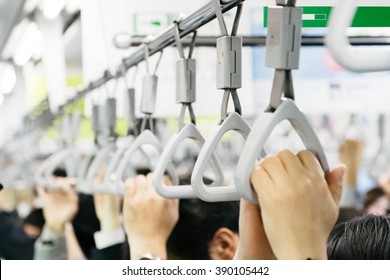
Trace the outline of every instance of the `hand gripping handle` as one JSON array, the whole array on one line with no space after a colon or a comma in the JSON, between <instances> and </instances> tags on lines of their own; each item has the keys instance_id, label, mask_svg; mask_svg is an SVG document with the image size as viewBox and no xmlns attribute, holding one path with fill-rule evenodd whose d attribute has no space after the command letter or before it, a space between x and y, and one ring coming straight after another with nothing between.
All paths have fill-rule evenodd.
<instances>
[{"instance_id":1,"label":"hand gripping handle","mask_svg":"<svg viewBox=\"0 0 390 280\"><path fill-rule=\"evenodd\" d=\"M207 138L195 164L191 180L192 186L197 196L202 200L210 202L225 201L232 201L239 200L240 196L234 185L226 186L215 186L209 187L204 184L203 179L204 173L211 158L214 154L215 149L223 136L227 132L233 130L238 132L246 139L250 131L250 128L243 118L235 112L231 112L223 122L214 129L208 138Z\"/></svg>"},{"instance_id":2,"label":"hand gripping handle","mask_svg":"<svg viewBox=\"0 0 390 280\"><path fill-rule=\"evenodd\" d=\"M287 99L282 101L282 102L273 113L265 112L260 115L256 121L246 141L237 165L235 176L235 182L238 190L243 198L253 203L258 203L258 196L252 188L250 180L252 171L257 161L260 154L266 143L272 131L278 123L284 120L288 120L292 125L294 129L302 140L307 149L314 153L326 174L329 170L328 163L324 151L318 138L304 115L298 108L293 100Z\"/></svg>"},{"instance_id":3,"label":"hand gripping handle","mask_svg":"<svg viewBox=\"0 0 390 280\"><path fill-rule=\"evenodd\" d=\"M201 150L205 142L204 138L194 124L191 123L187 124L171 137L163 151L154 171L153 181L153 185L157 193L166 198L195 198L197 197L191 185L178 185L166 186L163 182L164 173L168 165L171 161L172 156L180 143L185 139L193 139ZM210 164L216 176L216 179L211 186L223 184L224 176L218 160L215 154L213 153L210 160Z\"/></svg>"}]
</instances>

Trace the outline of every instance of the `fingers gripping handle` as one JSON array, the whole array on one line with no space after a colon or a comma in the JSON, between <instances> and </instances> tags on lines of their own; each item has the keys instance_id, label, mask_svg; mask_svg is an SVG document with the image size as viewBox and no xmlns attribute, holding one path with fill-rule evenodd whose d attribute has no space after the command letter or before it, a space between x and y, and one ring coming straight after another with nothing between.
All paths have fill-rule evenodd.
<instances>
[{"instance_id":1,"label":"fingers gripping handle","mask_svg":"<svg viewBox=\"0 0 390 280\"><path fill-rule=\"evenodd\" d=\"M163 183L163 179L164 173L169 163L171 162L172 156L175 151L180 143L185 139L191 139L195 141L199 148L202 148L205 142L205 140L196 127L196 126L191 123L189 123L179 130L169 141L163 151L154 172L153 183L155 189L157 193L166 198L195 198L197 197L191 185L177 185L167 186ZM224 182L223 172L221 168L217 158L213 152L210 160L210 164L216 176L216 181L210 186L216 185L220 185Z\"/></svg>"},{"instance_id":2,"label":"fingers gripping handle","mask_svg":"<svg viewBox=\"0 0 390 280\"><path fill-rule=\"evenodd\" d=\"M219 125L215 128L207 139L199 155L192 174L191 183L196 195L201 199L209 202L226 201L232 201L239 200L240 196L235 187L234 184L229 186L215 186L209 187L204 184L203 179L204 174L211 157L214 153L218 144L223 136L229 131L233 130L238 132L246 139L250 131L250 128L240 115L235 112L229 114L227 118Z\"/></svg>"},{"instance_id":3,"label":"fingers gripping handle","mask_svg":"<svg viewBox=\"0 0 390 280\"><path fill-rule=\"evenodd\" d=\"M243 198L253 203L258 203L259 201L256 193L251 186L251 173L257 161L260 154L266 143L272 131L278 123L284 120L288 120L290 122L308 150L312 151L316 156L320 163L325 173L329 172L329 168L325 154L321 144L313 129L310 125L305 117L292 100L286 99L279 106L274 113L262 113L256 121L246 141L237 165L235 176L235 182L238 190Z\"/></svg>"}]
</instances>

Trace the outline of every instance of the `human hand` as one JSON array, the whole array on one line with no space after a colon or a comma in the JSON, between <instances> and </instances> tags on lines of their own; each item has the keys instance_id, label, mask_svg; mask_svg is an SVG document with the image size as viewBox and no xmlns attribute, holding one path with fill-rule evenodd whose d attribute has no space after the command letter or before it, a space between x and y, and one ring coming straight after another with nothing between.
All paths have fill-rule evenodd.
<instances>
[{"instance_id":1,"label":"human hand","mask_svg":"<svg viewBox=\"0 0 390 280\"><path fill-rule=\"evenodd\" d=\"M167 259L166 244L167 240L178 220L179 216L178 210L179 200L166 199L158 195L153 188L152 183L152 173L147 176L139 175L134 179L128 179L125 184L124 206L123 206L125 230L127 234L131 255L131 259L138 259L145 253L150 253L163 259ZM170 185L169 180L165 177L165 184Z\"/></svg>"},{"instance_id":2,"label":"human hand","mask_svg":"<svg viewBox=\"0 0 390 280\"><path fill-rule=\"evenodd\" d=\"M385 174L381 176L380 177L378 180L378 184L381 189L385 192L389 199L390 199L390 176L387 174Z\"/></svg>"},{"instance_id":3,"label":"human hand","mask_svg":"<svg viewBox=\"0 0 390 280\"><path fill-rule=\"evenodd\" d=\"M65 178L60 180L62 188L61 190L53 190L47 191L41 186L37 187L37 191L43 203L43 212L46 224L49 229L59 234L63 234L64 232L66 223L72 221L76 214L78 210L78 196L75 190L72 188L70 183Z\"/></svg>"},{"instance_id":4,"label":"human hand","mask_svg":"<svg viewBox=\"0 0 390 280\"><path fill-rule=\"evenodd\" d=\"M352 187L357 187L357 178L361 161L362 159L362 155L364 144L362 140L347 140L341 144L338 150L340 160L346 167L346 185Z\"/></svg>"},{"instance_id":5,"label":"human hand","mask_svg":"<svg viewBox=\"0 0 390 280\"><path fill-rule=\"evenodd\" d=\"M239 260L272 260L276 259L268 240L265 232L261 215L261 211L259 205L253 204L246 201L242 199L240 203L240 212L239 225L240 239L238 248L234 259Z\"/></svg>"},{"instance_id":6,"label":"human hand","mask_svg":"<svg viewBox=\"0 0 390 280\"><path fill-rule=\"evenodd\" d=\"M277 259L327 259L326 248L327 239L338 217L339 206L342 190L343 178L345 170L345 166L340 166L333 170L326 176L319 162L311 152L305 150L295 155L287 149L274 156L266 157L252 173L251 180L254 188L258 194L261 207L261 213L266 234Z\"/></svg>"},{"instance_id":7,"label":"human hand","mask_svg":"<svg viewBox=\"0 0 390 280\"><path fill-rule=\"evenodd\" d=\"M96 214L99 220L100 224L100 231L112 231L121 228L121 221L120 216L122 201L121 197L116 195L99 193L94 193L94 202Z\"/></svg>"},{"instance_id":8,"label":"human hand","mask_svg":"<svg viewBox=\"0 0 390 280\"><path fill-rule=\"evenodd\" d=\"M99 220L100 224L100 231L112 231L121 228L121 220L120 215L122 203L121 197L116 195L101 193L94 193L94 202L96 214ZM98 179L98 186L104 183L105 176L105 172L100 169Z\"/></svg>"}]
</instances>

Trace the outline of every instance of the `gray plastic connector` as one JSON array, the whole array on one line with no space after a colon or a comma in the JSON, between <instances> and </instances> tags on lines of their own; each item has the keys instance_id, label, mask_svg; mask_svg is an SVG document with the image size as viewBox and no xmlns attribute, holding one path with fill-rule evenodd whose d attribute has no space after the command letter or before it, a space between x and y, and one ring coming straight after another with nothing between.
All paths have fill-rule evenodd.
<instances>
[{"instance_id":1,"label":"gray plastic connector","mask_svg":"<svg viewBox=\"0 0 390 280\"><path fill-rule=\"evenodd\" d=\"M147 75L143 78L143 88L141 104L141 112L145 114L151 114L153 113L155 108L156 96L158 79L157 75L149 75L151 74Z\"/></svg>"},{"instance_id":2,"label":"gray plastic connector","mask_svg":"<svg viewBox=\"0 0 390 280\"><path fill-rule=\"evenodd\" d=\"M217 39L217 89L236 89L241 88L242 84L242 38L235 36L225 36Z\"/></svg>"},{"instance_id":3,"label":"gray plastic connector","mask_svg":"<svg viewBox=\"0 0 390 280\"><path fill-rule=\"evenodd\" d=\"M92 128L96 136L101 130L100 121L100 106L98 105L93 105L92 112Z\"/></svg>"},{"instance_id":4,"label":"gray plastic connector","mask_svg":"<svg viewBox=\"0 0 390 280\"><path fill-rule=\"evenodd\" d=\"M135 107L135 89L133 88L128 88L127 91L127 98L125 106L125 116L126 120L130 122L134 122L136 120Z\"/></svg>"},{"instance_id":5,"label":"gray plastic connector","mask_svg":"<svg viewBox=\"0 0 390 280\"><path fill-rule=\"evenodd\" d=\"M183 58L176 62L176 103L192 103L196 101L196 59L185 59Z\"/></svg>"},{"instance_id":6,"label":"gray plastic connector","mask_svg":"<svg viewBox=\"0 0 390 280\"><path fill-rule=\"evenodd\" d=\"M301 39L302 9L294 7L270 7L268 11L268 30L266 42L266 66L272 68L290 70L299 68L299 62Z\"/></svg>"},{"instance_id":7,"label":"gray plastic connector","mask_svg":"<svg viewBox=\"0 0 390 280\"><path fill-rule=\"evenodd\" d=\"M107 98L106 104L104 108L104 113L105 117L103 119L106 121L105 126L106 127L110 129L112 129L116 124L116 99L114 98L109 98L108 100Z\"/></svg>"}]
</instances>

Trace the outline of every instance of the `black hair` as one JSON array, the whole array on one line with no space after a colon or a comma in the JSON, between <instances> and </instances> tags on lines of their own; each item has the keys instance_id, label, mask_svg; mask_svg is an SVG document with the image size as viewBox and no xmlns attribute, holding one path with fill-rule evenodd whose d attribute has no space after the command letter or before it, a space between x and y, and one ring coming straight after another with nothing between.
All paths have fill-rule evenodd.
<instances>
[{"instance_id":1,"label":"black hair","mask_svg":"<svg viewBox=\"0 0 390 280\"><path fill-rule=\"evenodd\" d=\"M331 233L328 239L327 253L330 260L390 260L390 216L385 216L365 215L367 216L358 217L344 223L338 224Z\"/></svg>"},{"instance_id":2,"label":"black hair","mask_svg":"<svg viewBox=\"0 0 390 280\"><path fill-rule=\"evenodd\" d=\"M239 202L218 202L210 203L197 199L191 199L187 200L180 200L179 207L179 220L168 239L167 246L168 253L176 258L188 260L206 260L210 259L209 252L209 244L212 240L215 234L219 229L224 227L238 233Z\"/></svg>"},{"instance_id":3,"label":"black hair","mask_svg":"<svg viewBox=\"0 0 390 280\"><path fill-rule=\"evenodd\" d=\"M32 225L42 230L45 223L44 214L43 216L43 211L40 207L39 209L35 209L31 211L27 217L23 220L24 224L27 224Z\"/></svg>"},{"instance_id":4,"label":"black hair","mask_svg":"<svg viewBox=\"0 0 390 280\"><path fill-rule=\"evenodd\" d=\"M221 228L225 227L234 232L238 233L239 228L238 224L239 216L239 201L225 202L218 202L210 203L197 199L179 200L179 219L170 236L167 243L167 250L169 255L179 259L188 260L206 260L210 259L209 250L209 245L213 238L215 233ZM181 179L180 185L189 184L190 177L186 176ZM209 179L204 178L206 184L212 183Z\"/></svg>"},{"instance_id":5,"label":"black hair","mask_svg":"<svg viewBox=\"0 0 390 280\"><path fill-rule=\"evenodd\" d=\"M67 177L67 173L65 169L63 168L57 168L53 171L53 175L57 177Z\"/></svg>"}]
</instances>

